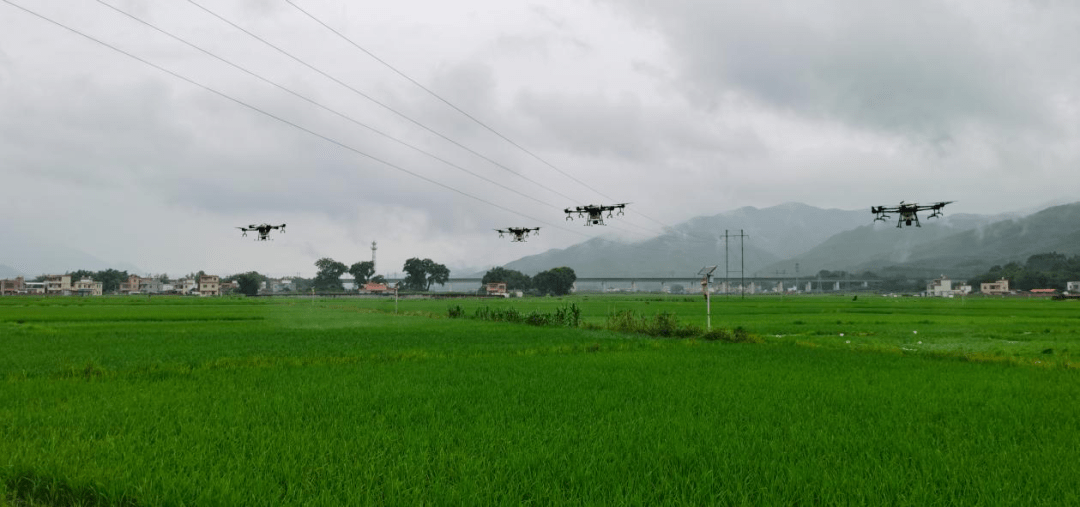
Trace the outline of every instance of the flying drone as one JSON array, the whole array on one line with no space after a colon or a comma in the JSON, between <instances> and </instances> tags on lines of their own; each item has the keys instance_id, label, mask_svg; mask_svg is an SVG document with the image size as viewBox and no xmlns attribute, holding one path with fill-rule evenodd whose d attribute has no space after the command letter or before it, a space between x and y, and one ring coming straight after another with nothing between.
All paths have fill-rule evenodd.
<instances>
[{"instance_id":1,"label":"flying drone","mask_svg":"<svg viewBox=\"0 0 1080 507\"><path fill-rule=\"evenodd\" d=\"M506 229L495 229L499 234L500 238L504 237L504 234L512 234L512 242L525 242L525 239L532 233L536 233L538 236L539 227L534 228L520 227L510 227Z\"/></svg>"},{"instance_id":2,"label":"flying drone","mask_svg":"<svg viewBox=\"0 0 1080 507\"><path fill-rule=\"evenodd\" d=\"M897 207L875 206L871 206L871 210L876 216L875 221L884 221L889 217L888 213L899 213L897 228L901 228L904 225L911 226L914 221L915 227L921 227L917 212L931 210L934 212L927 218L932 218L943 216L942 210L944 206L955 201L938 202L931 205L919 205L916 203L906 203L902 201Z\"/></svg>"},{"instance_id":3,"label":"flying drone","mask_svg":"<svg viewBox=\"0 0 1080 507\"><path fill-rule=\"evenodd\" d=\"M574 208L567 208L563 211L567 214L566 220L572 221L572 215L576 213L579 218L585 218L586 213L588 216L585 226L598 225L605 225L603 219L603 213L608 212L607 217L612 218L612 211L618 210L618 215L624 215L624 208L629 203L621 203L610 205L592 205L578 206Z\"/></svg>"},{"instance_id":4,"label":"flying drone","mask_svg":"<svg viewBox=\"0 0 1080 507\"><path fill-rule=\"evenodd\" d=\"M268 240L270 231L274 229L281 229L281 232L284 233L286 224L274 225L263 223L264 224L256 225L252 224L247 227L236 227L243 231L242 237L246 237L248 231L258 231L258 236L257 241L264 241Z\"/></svg>"}]
</instances>

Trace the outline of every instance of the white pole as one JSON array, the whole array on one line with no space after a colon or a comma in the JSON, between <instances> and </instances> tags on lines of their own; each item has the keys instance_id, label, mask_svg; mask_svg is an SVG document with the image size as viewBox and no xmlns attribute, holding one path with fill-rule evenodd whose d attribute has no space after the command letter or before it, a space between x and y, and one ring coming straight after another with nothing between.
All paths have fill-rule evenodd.
<instances>
[{"instance_id":1,"label":"white pole","mask_svg":"<svg viewBox=\"0 0 1080 507\"><path fill-rule=\"evenodd\" d=\"M707 330L711 330L711 302L709 293L708 280L708 276L706 276L701 283L704 295L706 300L707 306Z\"/></svg>"}]
</instances>

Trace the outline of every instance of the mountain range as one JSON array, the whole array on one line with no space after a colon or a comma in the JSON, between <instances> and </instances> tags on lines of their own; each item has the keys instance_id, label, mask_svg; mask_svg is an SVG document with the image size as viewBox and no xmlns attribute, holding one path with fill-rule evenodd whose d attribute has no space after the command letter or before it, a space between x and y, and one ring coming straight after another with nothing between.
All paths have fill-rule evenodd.
<instances>
[{"instance_id":1,"label":"mountain range","mask_svg":"<svg viewBox=\"0 0 1080 507\"><path fill-rule=\"evenodd\" d=\"M95 271L109 269L125 270L131 273L144 273L137 267L128 263L108 262L81 250L44 237L22 233L12 230L0 230L0 235L5 239L0 244L0 278L13 278L19 276L32 277L43 274L65 273L80 269Z\"/></svg>"},{"instance_id":2,"label":"mountain range","mask_svg":"<svg viewBox=\"0 0 1080 507\"><path fill-rule=\"evenodd\" d=\"M1055 206L1027 215L1021 213L992 215L958 214L932 219L922 216L922 227L896 227L895 215L888 221L875 221L869 210L822 209L794 202L766 208L746 207L708 217L698 217L668 228L661 236L633 243L594 238L564 249L555 249L508 263L503 267L531 274L558 266L571 266L579 277L681 276L695 273L705 265L718 265L720 277L725 270L736 275L745 261L745 275L815 274L821 270L854 272L879 271L912 275L965 277L986 272L992 265L1024 260L1032 254L1050 252L1080 255L1080 202ZM745 234L740 245L740 232Z\"/></svg>"}]
</instances>

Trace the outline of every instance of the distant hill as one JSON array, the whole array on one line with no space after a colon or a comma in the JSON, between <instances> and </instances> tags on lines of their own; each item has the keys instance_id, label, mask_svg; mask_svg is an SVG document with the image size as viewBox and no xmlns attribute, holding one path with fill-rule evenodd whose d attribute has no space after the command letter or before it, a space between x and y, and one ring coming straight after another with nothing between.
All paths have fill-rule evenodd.
<instances>
[{"instance_id":1,"label":"distant hill","mask_svg":"<svg viewBox=\"0 0 1080 507\"><path fill-rule=\"evenodd\" d=\"M7 278L18 276L31 278L44 274L60 274L81 269L96 271L110 268L133 273L142 273L137 267L127 263L110 263L81 250L45 239L13 231L1 231L5 241L0 243L0 277Z\"/></svg>"},{"instance_id":2,"label":"distant hill","mask_svg":"<svg viewBox=\"0 0 1080 507\"><path fill-rule=\"evenodd\" d=\"M1080 202L1050 207L1028 216L999 221L970 228L951 235L924 242L912 248L907 258L895 263L893 269L936 270L952 276L967 276L984 273L994 265L1005 264L1011 261L1024 262L1033 254L1054 252L1070 255L1080 254ZM871 261L860 265L858 269L867 268L882 264Z\"/></svg>"},{"instance_id":3,"label":"distant hill","mask_svg":"<svg viewBox=\"0 0 1080 507\"><path fill-rule=\"evenodd\" d=\"M713 216L695 218L669 228L664 235L632 244L595 238L565 249L549 251L510 262L505 267L531 274L558 266L571 266L580 277L680 276L695 273L704 265L719 265L722 273L725 264L724 231L734 234L745 231L746 275L794 274L796 263L801 274L812 275L821 270L857 272L872 271L887 274L970 276L986 272L992 265L1025 260L1029 255L1054 251L1071 255L1080 253L1080 203L1054 206L1027 216L1018 213L997 215L951 214L936 219L923 218L921 227L895 227L895 221L875 222L869 210L822 209L794 202L767 208L746 207ZM730 270L739 270L739 238L731 237L726 259Z\"/></svg>"},{"instance_id":4,"label":"distant hill","mask_svg":"<svg viewBox=\"0 0 1080 507\"><path fill-rule=\"evenodd\" d=\"M757 271L765 266L815 246L837 232L864 224L872 218L869 211L828 210L797 203L787 203L769 208L746 207L709 217L698 217L672 227L662 236L640 242L626 243L594 238L565 249L549 251L507 263L504 267L530 274L560 266L570 266L581 277L678 276L695 273L704 265L718 265L723 272L726 258L729 269L738 270L740 266L740 242L738 237L730 236L725 256L724 232L737 236L741 230L750 237L744 239L747 275Z\"/></svg>"},{"instance_id":5,"label":"distant hill","mask_svg":"<svg viewBox=\"0 0 1080 507\"><path fill-rule=\"evenodd\" d=\"M21 274L13 268L6 265L0 264L0 279L14 278Z\"/></svg>"},{"instance_id":6,"label":"distant hill","mask_svg":"<svg viewBox=\"0 0 1080 507\"><path fill-rule=\"evenodd\" d=\"M913 259L921 246L929 242L949 237L993 222L995 218L981 215L959 214L938 218L921 220L922 226L896 228L895 219L886 222L876 221L833 235L818 245L796 256L766 267L767 272L785 268L790 272L795 263L799 263L800 273L815 274L821 270L859 272L880 270L884 267L903 263Z\"/></svg>"}]
</instances>

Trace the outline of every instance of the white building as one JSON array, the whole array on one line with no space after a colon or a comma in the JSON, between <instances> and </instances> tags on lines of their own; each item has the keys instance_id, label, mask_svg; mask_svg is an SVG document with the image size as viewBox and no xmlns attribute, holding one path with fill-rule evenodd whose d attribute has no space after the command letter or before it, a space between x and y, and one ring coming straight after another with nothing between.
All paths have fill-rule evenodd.
<instances>
[{"instance_id":1,"label":"white building","mask_svg":"<svg viewBox=\"0 0 1080 507\"><path fill-rule=\"evenodd\" d=\"M197 281L193 278L185 278L174 281L173 285L177 291L184 295L195 293L198 287Z\"/></svg>"},{"instance_id":2,"label":"white building","mask_svg":"<svg viewBox=\"0 0 1080 507\"><path fill-rule=\"evenodd\" d=\"M286 278L280 279L270 279L269 284L271 293L286 292L296 291L295 284L292 279Z\"/></svg>"},{"instance_id":3,"label":"white building","mask_svg":"<svg viewBox=\"0 0 1080 507\"><path fill-rule=\"evenodd\" d=\"M80 295L101 296L103 293L103 283L88 278L84 278L73 283L72 288L75 293Z\"/></svg>"},{"instance_id":4,"label":"white building","mask_svg":"<svg viewBox=\"0 0 1080 507\"><path fill-rule=\"evenodd\" d=\"M1071 281L1067 283L1066 290L1071 293L1076 293L1080 292L1080 281Z\"/></svg>"},{"instance_id":5,"label":"white building","mask_svg":"<svg viewBox=\"0 0 1080 507\"><path fill-rule=\"evenodd\" d=\"M927 286L926 295L933 297L948 297L958 295L964 295L972 292L972 287L962 282L955 283L943 274L941 278L931 281Z\"/></svg>"}]
</instances>

